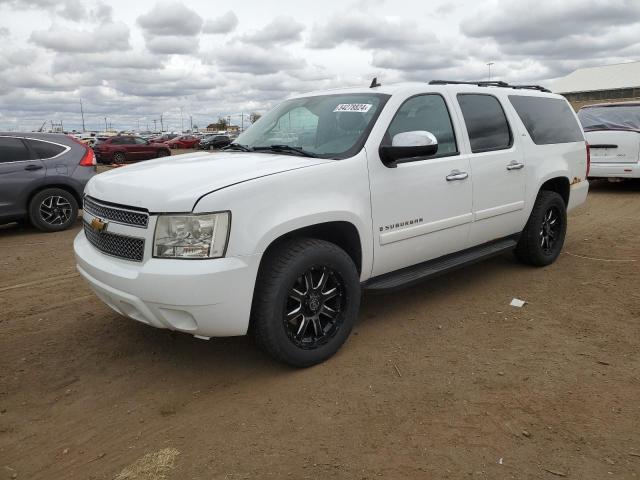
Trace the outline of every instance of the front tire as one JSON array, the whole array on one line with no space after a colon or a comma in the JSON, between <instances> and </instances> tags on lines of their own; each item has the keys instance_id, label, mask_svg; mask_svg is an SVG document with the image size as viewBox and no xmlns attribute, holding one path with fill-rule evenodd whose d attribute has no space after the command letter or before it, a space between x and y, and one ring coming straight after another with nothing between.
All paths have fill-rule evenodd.
<instances>
[{"instance_id":1,"label":"front tire","mask_svg":"<svg viewBox=\"0 0 640 480\"><path fill-rule=\"evenodd\" d=\"M45 232L53 232L65 230L71 226L76 220L78 213L78 204L73 195L64 190L56 188L50 188L38 192L32 199L29 205L29 218L34 227Z\"/></svg>"},{"instance_id":2,"label":"front tire","mask_svg":"<svg viewBox=\"0 0 640 480\"><path fill-rule=\"evenodd\" d=\"M535 266L546 266L554 262L561 252L565 239L567 224L566 206L562 197L554 191L541 191L537 198L528 221L522 233L515 251L516 257L523 263Z\"/></svg>"},{"instance_id":3,"label":"front tire","mask_svg":"<svg viewBox=\"0 0 640 480\"><path fill-rule=\"evenodd\" d=\"M252 309L252 332L259 346L267 353L276 359L295 367L308 367L322 362L336 353L346 340L356 320L360 303L360 280L355 264L346 252L332 243L315 239L294 239L275 248L263 262L257 280Z\"/></svg>"}]
</instances>

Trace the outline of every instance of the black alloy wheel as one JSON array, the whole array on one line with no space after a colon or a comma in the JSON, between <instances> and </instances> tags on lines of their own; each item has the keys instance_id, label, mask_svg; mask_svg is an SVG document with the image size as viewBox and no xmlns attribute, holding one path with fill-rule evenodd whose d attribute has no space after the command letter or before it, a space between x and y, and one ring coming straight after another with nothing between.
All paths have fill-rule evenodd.
<instances>
[{"instance_id":1,"label":"black alloy wheel","mask_svg":"<svg viewBox=\"0 0 640 480\"><path fill-rule=\"evenodd\" d=\"M338 273L326 266L315 266L308 269L304 274L297 278L294 284L290 289L286 303L284 322L284 326L290 341L300 348L307 349L314 349L325 344L336 335L342 323L342 303L345 293L343 284Z\"/></svg>"},{"instance_id":2,"label":"black alloy wheel","mask_svg":"<svg viewBox=\"0 0 640 480\"><path fill-rule=\"evenodd\" d=\"M520 236L515 252L516 257L522 262L530 265L539 266L549 265L555 261L561 252L566 234L567 220L566 206L565 201L561 195L554 191L541 191L538 195L527 223Z\"/></svg>"},{"instance_id":3,"label":"black alloy wheel","mask_svg":"<svg viewBox=\"0 0 640 480\"><path fill-rule=\"evenodd\" d=\"M543 252L548 255L551 255L554 250L556 243L560 236L561 224L560 214L556 206L552 206L545 212L540 232L540 242Z\"/></svg>"},{"instance_id":4,"label":"black alloy wheel","mask_svg":"<svg viewBox=\"0 0 640 480\"><path fill-rule=\"evenodd\" d=\"M309 238L294 238L280 243L267 251L260 267L253 298L250 328L259 346L274 358L295 367L308 367L325 361L337 352L347 339L357 318L360 302L361 288L359 274L352 258L340 247L324 240Z\"/></svg>"}]
</instances>

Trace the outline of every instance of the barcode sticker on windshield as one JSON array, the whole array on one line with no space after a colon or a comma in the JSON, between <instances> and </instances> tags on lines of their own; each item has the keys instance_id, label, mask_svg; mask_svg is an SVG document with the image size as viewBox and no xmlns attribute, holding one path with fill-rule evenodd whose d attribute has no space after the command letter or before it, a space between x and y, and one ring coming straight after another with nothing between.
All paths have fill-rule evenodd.
<instances>
[{"instance_id":1,"label":"barcode sticker on windshield","mask_svg":"<svg viewBox=\"0 0 640 480\"><path fill-rule=\"evenodd\" d=\"M371 104L340 104L335 107L334 112L354 112L365 113L369 111L372 106Z\"/></svg>"}]
</instances>

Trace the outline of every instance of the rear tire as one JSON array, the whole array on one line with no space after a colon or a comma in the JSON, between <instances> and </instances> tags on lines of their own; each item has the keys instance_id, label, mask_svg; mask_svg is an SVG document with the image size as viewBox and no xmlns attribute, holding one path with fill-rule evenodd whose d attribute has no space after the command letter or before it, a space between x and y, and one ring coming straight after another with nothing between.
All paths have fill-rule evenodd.
<instances>
[{"instance_id":1,"label":"rear tire","mask_svg":"<svg viewBox=\"0 0 640 480\"><path fill-rule=\"evenodd\" d=\"M124 153L120 152L117 152L113 154L113 158L112 163L115 164L121 164L125 163L126 159L126 157Z\"/></svg>"},{"instance_id":2,"label":"rear tire","mask_svg":"<svg viewBox=\"0 0 640 480\"><path fill-rule=\"evenodd\" d=\"M346 252L334 244L321 240L303 238L289 241L275 248L263 262L258 277L252 307L251 330L259 346L267 353L276 359L295 367L308 367L322 362L336 353L346 340L356 320L360 303L360 280L355 264Z\"/></svg>"},{"instance_id":3,"label":"rear tire","mask_svg":"<svg viewBox=\"0 0 640 480\"><path fill-rule=\"evenodd\" d=\"M566 206L562 197L554 191L540 191L528 221L522 233L515 251L516 257L525 264L536 266L548 266L556 260L562 249L566 233L567 221Z\"/></svg>"},{"instance_id":4,"label":"rear tire","mask_svg":"<svg viewBox=\"0 0 640 480\"><path fill-rule=\"evenodd\" d=\"M50 188L38 192L32 199L29 205L29 218L34 227L45 232L52 232L65 230L75 223L78 213L78 205L76 200L73 195L64 190L56 188Z\"/></svg>"}]
</instances>

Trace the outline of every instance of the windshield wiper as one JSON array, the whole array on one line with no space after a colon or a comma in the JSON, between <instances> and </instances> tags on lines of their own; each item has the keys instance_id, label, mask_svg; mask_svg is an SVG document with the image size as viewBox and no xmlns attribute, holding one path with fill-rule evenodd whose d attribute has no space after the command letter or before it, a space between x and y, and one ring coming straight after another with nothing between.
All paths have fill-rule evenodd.
<instances>
[{"instance_id":1,"label":"windshield wiper","mask_svg":"<svg viewBox=\"0 0 640 480\"><path fill-rule=\"evenodd\" d=\"M238 150L246 152L250 152L254 150L250 147L237 143L233 142L235 143L230 143L230 144L223 148L223 150Z\"/></svg>"},{"instance_id":2,"label":"windshield wiper","mask_svg":"<svg viewBox=\"0 0 640 480\"><path fill-rule=\"evenodd\" d=\"M276 152L289 152L296 153L303 156L312 158L316 158L317 155L301 148L288 145L284 144L274 144L276 145L265 146L261 146L253 147L253 151L262 151L266 150Z\"/></svg>"}]
</instances>

